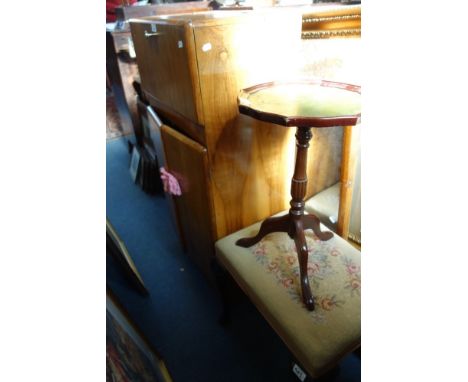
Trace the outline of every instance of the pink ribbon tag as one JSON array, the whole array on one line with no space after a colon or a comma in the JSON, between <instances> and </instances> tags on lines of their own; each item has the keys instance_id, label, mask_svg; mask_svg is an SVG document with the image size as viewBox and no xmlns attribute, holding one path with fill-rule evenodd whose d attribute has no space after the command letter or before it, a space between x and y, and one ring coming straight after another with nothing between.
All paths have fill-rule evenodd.
<instances>
[{"instance_id":1,"label":"pink ribbon tag","mask_svg":"<svg viewBox=\"0 0 468 382\"><path fill-rule=\"evenodd\" d=\"M161 167L160 170L160 176L163 183L164 189L164 191L172 195L180 196L182 194L180 186L176 178L171 174L163 167Z\"/></svg>"}]
</instances>

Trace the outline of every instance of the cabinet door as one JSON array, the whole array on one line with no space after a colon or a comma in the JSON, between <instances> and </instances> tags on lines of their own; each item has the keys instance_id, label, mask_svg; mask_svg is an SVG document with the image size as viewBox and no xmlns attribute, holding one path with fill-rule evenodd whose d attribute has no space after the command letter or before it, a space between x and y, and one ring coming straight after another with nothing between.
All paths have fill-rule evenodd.
<instances>
[{"instance_id":1,"label":"cabinet door","mask_svg":"<svg viewBox=\"0 0 468 382\"><path fill-rule=\"evenodd\" d=\"M154 149L159 167L167 167L162 141L161 133L162 123L160 119L151 106L147 106L138 100L138 104L141 118L141 125L139 130L141 138L136 137L140 144L146 143L149 139L151 142L151 148ZM171 195L165 192L165 197L168 203L170 213L174 226L177 230L182 247L186 250L186 246L177 211L174 201ZM146 141L143 137L143 131L148 131L145 135L147 137Z\"/></svg>"},{"instance_id":2,"label":"cabinet door","mask_svg":"<svg viewBox=\"0 0 468 382\"><path fill-rule=\"evenodd\" d=\"M188 254L206 275L211 279L210 262L214 254L214 244L212 232L213 227L211 202L209 186L207 152L206 148L166 125L162 125L161 131L167 170L176 177L181 187L182 195L173 197L176 207Z\"/></svg>"},{"instance_id":3,"label":"cabinet door","mask_svg":"<svg viewBox=\"0 0 468 382\"><path fill-rule=\"evenodd\" d=\"M136 21L131 23L132 35L143 89L147 94L151 102L151 97L168 106L190 120L198 122L196 106L194 96L194 86L189 61L189 53L191 41L187 41L186 32L183 25L170 25L147 21L143 22Z\"/></svg>"}]
</instances>

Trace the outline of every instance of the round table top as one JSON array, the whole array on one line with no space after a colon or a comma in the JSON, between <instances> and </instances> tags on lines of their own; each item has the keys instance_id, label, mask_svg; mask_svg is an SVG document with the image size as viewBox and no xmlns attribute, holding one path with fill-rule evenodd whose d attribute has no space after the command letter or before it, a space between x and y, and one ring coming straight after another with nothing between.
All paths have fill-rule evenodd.
<instances>
[{"instance_id":1,"label":"round table top","mask_svg":"<svg viewBox=\"0 0 468 382\"><path fill-rule=\"evenodd\" d=\"M360 118L360 86L320 80L303 80L294 82L271 82L258 85L242 90L239 96L239 109L241 113L249 115L257 119L286 126L309 127L323 127L356 125Z\"/></svg>"}]
</instances>

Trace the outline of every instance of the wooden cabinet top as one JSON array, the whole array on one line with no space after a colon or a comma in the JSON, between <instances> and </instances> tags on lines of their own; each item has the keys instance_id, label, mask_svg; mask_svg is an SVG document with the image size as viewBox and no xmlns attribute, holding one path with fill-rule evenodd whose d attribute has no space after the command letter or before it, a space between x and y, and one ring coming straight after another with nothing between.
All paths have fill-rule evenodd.
<instances>
[{"instance_id":1,"label":"wooden cabinet top","mask_svg":"<svg viewBox=\"0 0 468 382\"><path fill-rule=\"evenodd\" d=\"M141 6L130 6L116 7L116 15L118 21L125 21L134 18L149 16L170 14L179 13L184 13L202 11L210 10L209 1L194 1L190 2L169 3L163 4L152 4Z\"/></svg>"},{"instance_id":2,"label":"wooden cabinet top","mask_svg":"<svg viewBox=\"0 0 468 382\"><path fill-rule=\"evenodd\" d=\"M344 37L360 37L361 29L361 5L322 4L302 6L281 6L258 8L251 10L235 10L201 11L201 9L196 12L189 10L184 13L180 12L177 14L167 14L159 13L158 15L134 18L130 21L137 23L183 25L195 27L225 25L232 23L247 22L256 18L266 17L270 13L275 14L289 12L294 12L302 14L302 39L309 39L327 38Z\"/></svg>"},{"instance_id":3,"label":"wooden cabinet top","mask_svg":"<svg viewBox=\"0 0 468 382\"><path fill-rule=\"evenodd\" d=\"M167 15L150 16L129 20L133 23L146 23L150 24L155 23L160 24L183 25L187 25L193 27L210 26L225 25L235 23L247 22L256 20L267 17L270 15L275 15L286 14L287 12L294 13L302 12L297 8L279 8L273 7L271 8L264 8L256 10L239 10L225 11L221 10Z\"/></svg>"}]
</instances>

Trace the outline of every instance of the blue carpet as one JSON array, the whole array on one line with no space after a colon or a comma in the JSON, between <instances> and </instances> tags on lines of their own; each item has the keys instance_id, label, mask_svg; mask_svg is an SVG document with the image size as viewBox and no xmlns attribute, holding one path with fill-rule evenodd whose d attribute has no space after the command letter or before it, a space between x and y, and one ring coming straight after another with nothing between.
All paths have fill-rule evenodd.
<instances>
[{"instance_id":1,"label":"blue carpet","mask_svg":"<svg viewBox=\"0 0 468 382\"><path fill-rule=\"evenodd\" d=\"M131 286L115 264L108 258L107 282L136 323L162 355L175 382L220 381L224 382L299 381L291 372L289 351L250 302L244 296L234 300L231 323L224 328L216 322L220 312L219 296L192 262L182 251L164 196L148 196L132 181L128 170L130 159L125 138L107 141L106 160L106 198L107 216L125 243L150 293L150 297L143 297ZM360 360L353 354L342 361L338 372L326 380L353 382L360 381Z\"/></svg>"}]
</instances>

